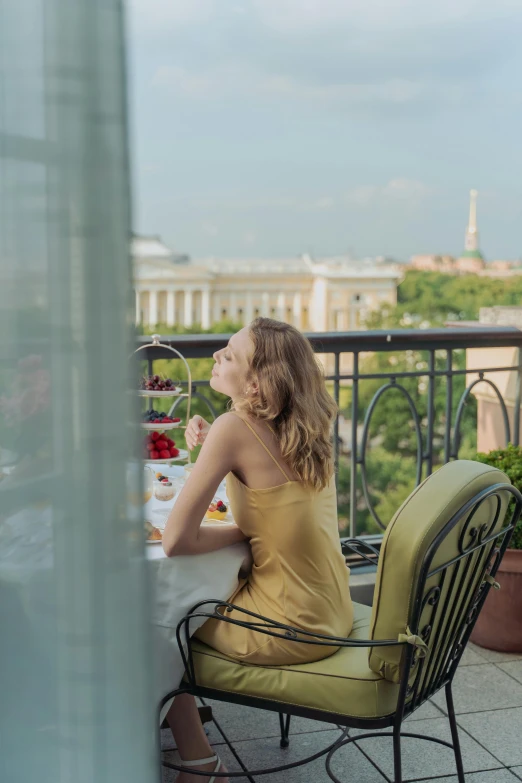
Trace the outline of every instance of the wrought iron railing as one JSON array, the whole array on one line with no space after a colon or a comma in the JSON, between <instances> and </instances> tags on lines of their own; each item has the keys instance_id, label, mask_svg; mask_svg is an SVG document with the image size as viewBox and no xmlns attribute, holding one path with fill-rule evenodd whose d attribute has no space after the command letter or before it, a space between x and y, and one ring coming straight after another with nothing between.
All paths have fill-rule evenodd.
<instances>
[{"instance_id":1,"label":"wrought iron railing","mask_svg":"<svg viewBox=\"0 0 522 783\"><path fill-rule=\"evenodd\" d=\"M393 390L402 397L411 415L409 434L414 436L415 486L438 466L460 456L463 415L466 405L472 399L471 392L480 382L492 388L498 400L502 417L503 442L518 445L520 434L520 411L522 387L522 331L512 327L459 327L441 329L374 331L343 333L311 333L307 335L317 354L322 355L327 367L327 376L335 401L340 404L342 390L348 387L351 440L349 457L342 454L338 418L333 429L336 467L342 459L349 462L349 523L345 531L352 538L365 532L358 523L363 503L374 522L374 533L384 529L388 521L381 519L372 502L368 466L368 453L372 446L371 425L377 406L386 394ZM178 349L187 359L210 358L213 353L227 345L230 334L187 334L162 336L161 341ZM465 351L470 348L516 348L516 362L508 366L494 364L469 370L465 365ZM368 355L395 355L422 356L423 360L410 368L384 371L367 366ZM508 372L515 374L513 415L511 422L504 397L494 380L495 374ZM205 402L213 416L217 411L205 394L208 379L198 378L193 383L194 396ZM381 382L363 412L360 391L363 384L371 380ZM146 350L146 357L152 374L155 359L170 359L168 350L159 347ZM423 380L425 396L413 394L407 387L410 379ZM151 338L137 337L139 345ZM418 409L421 398L424 414ZM476 376L469 384L466 376ZM436 411L436 390L438 394L438 407Z\"/></svg>"}]
</instances>

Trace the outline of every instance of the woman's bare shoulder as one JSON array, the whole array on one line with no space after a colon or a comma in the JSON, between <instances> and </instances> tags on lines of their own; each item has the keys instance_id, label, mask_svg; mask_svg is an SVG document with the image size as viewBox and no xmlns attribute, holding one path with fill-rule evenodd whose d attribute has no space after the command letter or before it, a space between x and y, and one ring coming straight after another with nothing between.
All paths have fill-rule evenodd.
<instances>
[{"instance_id":1,"label":"woman's bare shoulder","mask_svg":"<svg viewBox=\"0 0 522 783\"><path fill-rule=\"evenodd\" d=\"M223 433L238 434L248 431L247 427L244 422L242 416L233 412L226 412L218 417L213 423L211 429L214 433L225 434Z\"/></svg>"}]
</instances>

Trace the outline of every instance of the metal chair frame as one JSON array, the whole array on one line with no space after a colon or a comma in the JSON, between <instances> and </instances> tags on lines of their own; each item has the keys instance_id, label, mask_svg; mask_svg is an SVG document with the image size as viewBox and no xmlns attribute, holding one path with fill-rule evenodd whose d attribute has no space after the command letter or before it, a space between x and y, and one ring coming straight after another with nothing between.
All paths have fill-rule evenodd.
<instances>
[{"instance_id":1,"label":"metal chair frame","mask_svg":"<svg viewBox=\"0 0 522 783\"><path fill-rule=\"evenodd\" d=\"M465 783L463 766L452 694L452 683L458 665L522 510L522 494L510 484L499 483L477 494L453 516L435 538L424 556L408 622L409 629L432 647L432 652L422 659L412 644L395 639L379 640L352 640L302 631L222 601L210 600L201 601L181 620L177 628L177 638L185 666L185 679L179 689L168 694L161 702L160 709L172 697L182 693L273 711L279 714L282 747L288 746L290 719L293 715L334 724L345 729L334 743L307 758L270 768L247 771L236 772L214 773L216 778L250 776L279 772L308 763L324 755L328 776L336 783L342 783L331 770L331 758L342 746L374 737L392 736L394 752L394 783L402 783L401 738L408 737L427 740L451 748L454 752L459 783ZM202 686L197 683L191 642L190 623L195 618L211 618L302 644L367 648L404 646L396 711L381 718L359 718ZM452 743L434 737L401 731L403 720L444 687L452 738ZM442 565L431 568L436 552L451 531L466 516L459 538L459 555ZM376 549L358 540L343 541L344 547L375 563ZM478 527L473 522L479 508L490 498L497 498L492 520ZM494 533L502 509L501 493L509 493L513 496L505 516L511 515L509 523ZM202 776L209 775L162 760L164 766ZM347 728L370 729L367 733L351 737L346 736ZM246 615L251 619L237 620L227 616L233 610ZM471 585L470 596L458 603L464 585ZM426 609L430 618L420 627ZM444 601L440 602L446 582L448 586ZM437 634L431 634L434 627L441 627ZM364 546L369 554L360 551ZM390 728L387 732L375 731Z\"/></svg>"}]
</instances>

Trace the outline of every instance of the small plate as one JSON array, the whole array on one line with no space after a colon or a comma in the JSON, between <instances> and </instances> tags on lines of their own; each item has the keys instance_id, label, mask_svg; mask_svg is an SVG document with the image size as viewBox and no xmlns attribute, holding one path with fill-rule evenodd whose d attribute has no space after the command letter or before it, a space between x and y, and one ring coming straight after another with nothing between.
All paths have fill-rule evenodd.
<instances>
[{"instance_id":1,"label":"small plate","mask_svg":"<svg viewBox=\"0 0 522 783\"><path fill-rule=\"evenodd\" d=\"M219 520L214 518L209 518L205 516L203 520L202 519L202 524L211 525L213 524L223 526L234 524L233 519L227 513L227 517L223 520Z\"/></svg>"},{"instance_id":2,"label":"small plate","mask_svg":"<svg viewBox=\"0 0 522 783\"><path fill-rule=\"evenodd\" d=\"M180 465L173 465L171 466L167 466L161 470L162 474L168 477L173 480L179 480L184 478L183 473L183 467ZM150 464L152 470L153 463L149 463L151 462L147 460L146 464Z\"/></svg>"},{"instance_id":3,"label":"small plate","mask_svg":"<svg viewBox=\"0 0 522 783\"><path fill-rule=\"evenodd\" d=\"M163 464L167 464L169 463L187 459L188 457L188 451L180 448L178 457L171 457L168 459L159 459L155 460L144 458L144 461L151 465Z\"/></svg>"},{"instance_id":4,"label":"small plate","mask_svg":"<svg viewBox=\"0 0 522 783\"><path fill-rule=\"evenodd\" d=\"M166 398L178 396L182 393L182 387L171 387L171 390L156 391L158 390L150 390L139 389L137 394L141 397L156 398Z\"/></svg>"},{"instance_id":5,"label":"small plate","mask_svg":"<svg viewBox=\"0 0 522 783\"><path fill-rule=\"evenodd\" d=\"M182 426L181 421L179 422L161 424L158 422L141 422L140 424L141 428L150 431L167 431L178 428Z\"/></svg>"}]
</instances>

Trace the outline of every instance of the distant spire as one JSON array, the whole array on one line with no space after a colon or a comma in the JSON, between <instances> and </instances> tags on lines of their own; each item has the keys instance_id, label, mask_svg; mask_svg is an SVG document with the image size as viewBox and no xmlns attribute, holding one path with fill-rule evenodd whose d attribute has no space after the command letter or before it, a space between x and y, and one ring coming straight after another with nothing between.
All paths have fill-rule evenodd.
<instances>
[{"instance_id":1,"label":"distant spire","mask_svg":"<svg viewBox=\"0 0 522 783\"><path fill-rule=\"evenodd\" d=\"M477 221L476 206L478 191L473 188L470 192L469 220L465 236L465 249L464 256L483 258L479 248Z\"/></svg>"},{"instance_id":2,"label":"distant spire","mask_svg":"<svg viewBox=\"0 0 522 783\"><path fill-rule=\"evenodd\" d=\"M476 208L476 203L478 194L477 190L472 189L470 192L470 209L469 214L468 233L477 233Z\"/></svg>"}]
</instances>

